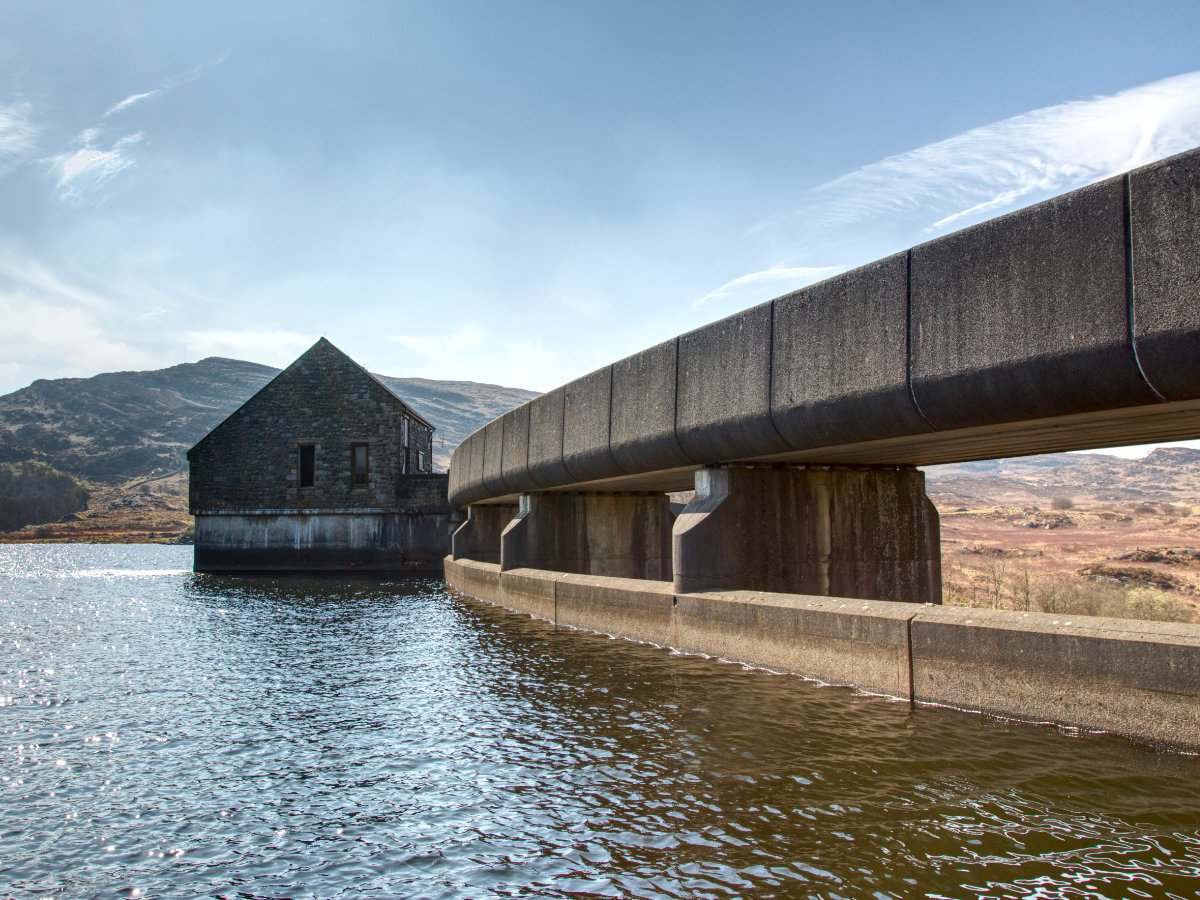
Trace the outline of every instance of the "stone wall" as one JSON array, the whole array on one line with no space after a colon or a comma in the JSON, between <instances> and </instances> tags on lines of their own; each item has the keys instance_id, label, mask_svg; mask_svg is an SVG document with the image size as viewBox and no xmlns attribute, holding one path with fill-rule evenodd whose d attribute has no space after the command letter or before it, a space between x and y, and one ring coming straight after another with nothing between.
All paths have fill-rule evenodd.
<instances>
[{"instance_id":1,"label":"stone wall","mask_svg":"<svg viewBox=\"0 0 1200 900\"><path fill-rule=\"evenodd\" d=\"M418 472L418 454L423 452L427 472L432 462L432 432L397 397L325 339L321 340L189 451L191 512L197 515L213 511L392 509L416 488L407 482L409 473ZM368 482L366 486L351 485L351 445L364 442L369 448ZM299 448L303 443L314 446L315 476L313 487L299 487ZM404 420L410 430L407 452L403 448Z\"/></svg>"},{"instance_id":2,"label":"stone wall","mask_svg":"<svg viewBox=\"0 0 1200 900\"><path fill-rule=\"evenodd\" d=\"M201 515L196 518L195 570L206 572L373 572L442 573L442 558L449 545L449 537L457 520L442 500L442 509L436 512L427 501L411 512L280 513L243 515L234 513ZM441 481L444 492L445 475L432 477Z\"/></svg>"}]
</instances>

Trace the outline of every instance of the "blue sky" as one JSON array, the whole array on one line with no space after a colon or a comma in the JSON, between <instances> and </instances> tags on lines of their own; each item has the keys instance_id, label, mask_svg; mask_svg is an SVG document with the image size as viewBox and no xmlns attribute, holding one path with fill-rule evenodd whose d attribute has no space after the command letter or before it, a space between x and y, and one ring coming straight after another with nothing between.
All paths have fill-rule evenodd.
<instances>
[{"instance_id":1,"label":"blue sky","mask_svg":"<svg viewBox=\"0 0 1200 900\"><path fill-rule=\"evenodd\" d=\"M664 338L884 254L1200 143L1200 3L621 2L58 4L5 0L0 16L0 393L41 378L155 367L217 354L283 365L323 333L373 371L396 375L467 379L544 390Z\"/></svg>"}]
</instances>

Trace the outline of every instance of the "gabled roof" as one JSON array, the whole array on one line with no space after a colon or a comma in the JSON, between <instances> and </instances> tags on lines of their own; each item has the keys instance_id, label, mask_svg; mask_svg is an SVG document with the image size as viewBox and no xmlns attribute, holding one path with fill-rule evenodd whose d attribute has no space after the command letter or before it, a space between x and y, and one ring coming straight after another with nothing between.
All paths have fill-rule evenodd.
<instances>
[{"instance_id":1,"label":"gabled roof","mask_svg":"<svg viewBox=\"0 0 1200 900\"><path fill-rule=\"evenodd\" d=\"M350 364L393 402L400 406L408 415L433 431L434 426L413 410L411 406L403 400L385 384L334 345L326 337L321 337L306 351L230 414L191 448L189 454L216 434L230 421L256 402L257 398L272 389L273 385L296 369L310 362L328 365L331 356L338 361Z\"/></svg>"}]
</instances>

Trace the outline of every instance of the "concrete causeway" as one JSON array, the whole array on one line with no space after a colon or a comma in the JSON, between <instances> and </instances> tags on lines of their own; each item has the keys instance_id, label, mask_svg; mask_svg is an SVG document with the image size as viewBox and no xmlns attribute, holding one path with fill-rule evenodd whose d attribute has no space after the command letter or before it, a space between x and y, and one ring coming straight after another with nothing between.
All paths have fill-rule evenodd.
<instances>
[{"instance_id":1,"label":"concrete causeway","mask_svg":"<svg viewBox=\"0 0 1200 900\"><path fill-rule=\"evenodd\" d=\"M917 466L1200 436L1200 152L1199 148L935 240L725 318L597 370L514 409L470 435L453 453L449 477L450 505L468 511L445 565L447 583L466 593L566 625L759 665L908 700L1119 733L1173 747L1200 750L1200 626L941 607L940 524ZM687 507L673 513L667 491L695 490Z\"/></svg>"}]
</instances>

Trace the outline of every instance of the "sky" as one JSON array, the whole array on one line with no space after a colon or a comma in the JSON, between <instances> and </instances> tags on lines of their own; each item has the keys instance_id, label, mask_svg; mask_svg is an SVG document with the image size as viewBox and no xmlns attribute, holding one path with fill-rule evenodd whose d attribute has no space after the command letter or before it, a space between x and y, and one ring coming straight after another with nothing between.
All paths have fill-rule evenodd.
<instances>
[{"instance_id":1,"label":"sky","mask_svg":"<svg viewBox=\"0 0 1200 900\"><path fill-rule=\"evenodd\" d=\"M55 4L7 0L0 7L0 394L42 379L157 367L218 355L283 366L323 334L372 371L399 376L478 381L545 390L667 338L897 250L1200 144L1200 2L1004 2L646 2L255 2Z\"/></svg>"}]
</instances>

